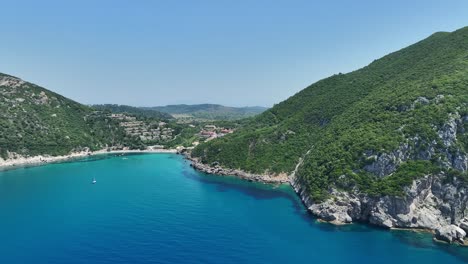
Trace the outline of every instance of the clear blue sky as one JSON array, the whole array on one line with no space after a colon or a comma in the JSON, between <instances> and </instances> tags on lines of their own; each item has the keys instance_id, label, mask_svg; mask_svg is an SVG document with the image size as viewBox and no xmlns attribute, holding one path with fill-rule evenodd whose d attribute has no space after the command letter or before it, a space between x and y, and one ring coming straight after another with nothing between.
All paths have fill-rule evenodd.
<instances>
[{"instance_id":1,"label":"clear blue sky","mask_svg":"<svg viewBox=\"0 0 468 264\"><path fill-rule=\"evenodd\" d=\"M0 72L17 76L45 87L82 103L114 103L145 106L185 103L218 103L235 106L250 105L270 106L283 100L318 80L338 72L348 72L366 65L375 59L420 40L437 31L452 31L468 25L468 0L436 1L431 0L353 1L236 0L190 1L132 1L128 0L30 1L10 1L0 1Z\"/></svg>"}]
</instances>

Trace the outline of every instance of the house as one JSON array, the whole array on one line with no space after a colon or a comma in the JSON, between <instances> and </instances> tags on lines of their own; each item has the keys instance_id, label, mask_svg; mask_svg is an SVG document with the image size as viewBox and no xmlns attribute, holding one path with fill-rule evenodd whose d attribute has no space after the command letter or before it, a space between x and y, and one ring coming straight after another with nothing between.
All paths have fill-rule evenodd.
<instances>
[{"instance_id":1,"label":"house","mask_svg":"<svg viewBox=\"0 0 468 264\"><path fill-rule=\"evenodd\" d=\"M205 125L205 130L212 131L214 131L216 128L216 126L214 125Z\"/></svg>"},{"instance_id":2,"label":"house","mask_svg":"<svg viewBox=\"0 0 468 264\"><path fill-rule=\"evenodd\" d=\"M221 130L221 133L226 134L227 134L233 133L233 130L224 128L224 129Z\"/></svg>"},{"instance_id":3,"label":"house","mask_svg":"<svg viewBox=\"0 0 468 264\"><path fill-rule=\"evenodd\" d=\"M209 138L215 137L217 136L216 132L212 131L208 131L204 130L202 131L200 132L202 133L200 133L202 137Z\"/></svg>"}]
</instances>

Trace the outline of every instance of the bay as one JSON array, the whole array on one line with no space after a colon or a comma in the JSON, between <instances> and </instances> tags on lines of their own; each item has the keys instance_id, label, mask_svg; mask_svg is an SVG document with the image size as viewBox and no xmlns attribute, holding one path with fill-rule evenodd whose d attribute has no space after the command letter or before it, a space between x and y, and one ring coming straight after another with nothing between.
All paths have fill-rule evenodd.
<instances>
[{"instance_id":1,"label":"bay","mask_svg":"<svg viewBox=\"0 0 468 264\"><path fill-rule=\"evenodd\" d=\"M388 231L360 224L337 226L317 222L306 210L292 189L288 185L275 186L249 182L232 177L208 175L194 171L181 156L170 154L104 155L71 162L10 170L0 172L0 263L300 263L464 263L468 262L468 249L458 246L434 243L430 234L405 231ZM98 183L90 184L94 177Z\"/></svg>"}]
</instances>

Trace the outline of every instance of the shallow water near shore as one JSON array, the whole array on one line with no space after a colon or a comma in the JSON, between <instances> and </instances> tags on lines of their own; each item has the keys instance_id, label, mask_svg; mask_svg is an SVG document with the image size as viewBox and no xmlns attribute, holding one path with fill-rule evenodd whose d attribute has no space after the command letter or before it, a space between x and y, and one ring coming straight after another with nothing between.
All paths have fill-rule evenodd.
<instances>
[{"instance_id":1,"label":"shallow water near shore","mask_svg":"<svg viewBox=\"0 0 468 264\"><path fill-rule=\"evenodd\" d=\"M115 155L102 155L69 162L4 171L0 171L0 263L296 263L300 262L331 263L468 263L468 248L432 242L432 234L398 230L389 231L358 224L341 226L319 223L309 215L291 188L287 185L275 186L249 182L232 177L206 175L193 170L181 156L170 154L134 154L125 156ZM97 180L97 184L90 184L93 177Z\"/></svg>"}]
</instances>

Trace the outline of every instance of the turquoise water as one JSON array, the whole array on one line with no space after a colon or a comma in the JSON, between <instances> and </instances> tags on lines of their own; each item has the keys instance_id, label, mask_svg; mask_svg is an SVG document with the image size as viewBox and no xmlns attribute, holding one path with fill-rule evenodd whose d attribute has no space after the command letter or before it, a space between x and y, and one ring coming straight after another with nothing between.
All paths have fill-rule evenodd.
<instances>
[{"instance_id":1,"label":"turquoise water","mask_svg":"<svg viewBox=\"0 0 468 264\"><path fill-rule=\"evenodd\" d=\"M169 154L147 154L145 155L105 156L74 162L19 169L0 172L0 263L299 263L460 263L466 263L468 259L467 249L455 246L448 246L432 242L431 235L404 231L387 231L368 227L364 225L351 225L340 227L318 223L308 214L296 196L288 186L276 188L268 185L247 182L231 177L205 175L195 171L180 156ZM97 179L97 185L90 184L93 177Z\"/></svg>"}]
</instances>

